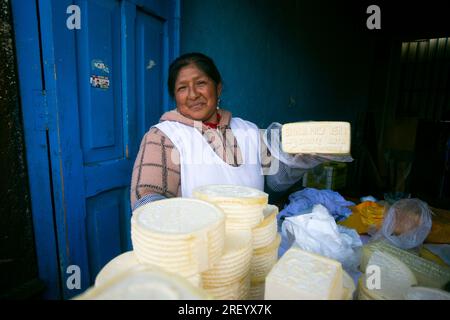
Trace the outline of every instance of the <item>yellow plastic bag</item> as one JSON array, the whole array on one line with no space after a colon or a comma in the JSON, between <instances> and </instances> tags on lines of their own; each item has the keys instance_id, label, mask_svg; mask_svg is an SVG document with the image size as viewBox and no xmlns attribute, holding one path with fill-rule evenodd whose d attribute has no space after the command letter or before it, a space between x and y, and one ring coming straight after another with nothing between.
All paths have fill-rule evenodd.
<instances>
[{"instance_id":1,"label":"yellow plastic bag","mask_svg":"<svg viewBox=\"0 0 450 320\"><path fill-rule=\"evenodd\" d=\"M385 211L385 207L374 202L370 201L365 201L355 206L351 207L352 213L346 220L339 222L339 224L349 228L355 229L359 234L364 234L368 233L369 229L374 228L379 229L383 221Z\"/></svg>"}]
</instances>

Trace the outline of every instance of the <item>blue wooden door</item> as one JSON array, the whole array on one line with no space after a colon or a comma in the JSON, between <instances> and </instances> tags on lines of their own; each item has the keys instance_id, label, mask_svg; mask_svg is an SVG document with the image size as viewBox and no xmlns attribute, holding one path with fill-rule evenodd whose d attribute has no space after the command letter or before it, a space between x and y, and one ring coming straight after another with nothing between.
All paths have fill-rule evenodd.
<instances>
[{"instance_id":1,"label":"blue wooden door","mask_svg":"<svg viewBox=\"0 0 450 320\"><path fill-rule=\"evenodd\" d=\"M39 38L41 59L43 104L45 117L36 116L31 105L24 104L24 121L31 123L41 121L45 129L50 177L52 212L40 212L38 199L33 207L36 238L53 237L52 245L37 243L39 265L48 265L56 261L59 275L51 268L41 268L39 276L48 282L51 293L47 296L69 298L80 293L92 285L99 270L110 260L121 253L131 249L129 188L134 161L143 135L168 107L168 95L164 85L167 78L166 72L169 62L178 52L177 21L178 1L132 0L128 1L108 0L45 0L37 2ZM80 8L81 18L80 29L67 28L67 8L73 4ZM30 175L32 202L39 192L39 176L31 169ZM80 270L81 289L74 288L67 284L73 280L70 266L76 266ZM42 220L53 221L55 233L51 235L36 222ZM32 126L27 129L26 135L43 134ZM30 58L18 51L19 57L24 56L19 63L26 64ZM22 9L16 4L15 14L20 18ZM35 158L39 152L37 148L27 159ZM45 249L57 251L55 255L47 255ZM24 84L20 87L23 92L31 89ZM52 280L56 277L60 278L56 286Z\"/></svg>"},{"instance_id":2,"label":"blue wooden door","mask_svg":"<svg viewBox=\"0 0 450 320\"><path fill-rule=\"evenodd\" d=\"M139 111L138 120L138 137L142 137L148 129L150 124L155 124L163 111L163 106L167 106L167 98L160 94L166 91L164 71L164 52L167 46L164 31L164 25L162 21L139 10L136 16L136 87L137 107Z\"/></svg>"}]
</instances>

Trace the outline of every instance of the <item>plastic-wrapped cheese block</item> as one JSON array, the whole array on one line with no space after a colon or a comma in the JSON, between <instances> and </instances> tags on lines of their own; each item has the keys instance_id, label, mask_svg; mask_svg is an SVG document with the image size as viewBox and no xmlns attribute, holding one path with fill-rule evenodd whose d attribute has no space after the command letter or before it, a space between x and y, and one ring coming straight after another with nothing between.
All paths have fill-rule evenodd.
<instances>
[{"instance_id":1,"label":"plastic-wrapped cheese block","mask_svg":"<svg viewBox=\"0 0 450 320\"><path fill-rule=\"evenodd\" d=\"M208 269L222 257L225 238L225 217L223 213L218 207L201 200L182 198L174 198L153 202L143 206L134 211L131 221L131 234L135 255L140 263L155 265L188 278Z\"/></svg>"},{"instance_id":2,"label":"plastic-wrapped cheese block","mask_svg":"<svg viewBox=\"0 0 450 320\"><path fill-rule=\"evenodd\" d=\"M309 121L307 122L300 122L283 124L281 132L282 140L282 150L287 153L308 153L331 154L350 154L350 146L351 132L350 123L346 122L320 121Z\"/></svg>"},{"instance_id":3,"label":"plastic-wrapped cheese block","mask_svg":"<svg viewBox=\"0 0 450 320\"><path fill-rule=\"evenodd\" d=\"M264 280L278 260L278 249L281 242L281 236L278 234L276 234L276 238L272 243L265 247L260 248L253 251L253 255L250 267L250 271L251 277L253 281Z\"/></svg>"},{"instance_id":4,"label":"plastic-wrapped cheese block","mask_svg":"<svg viewBox=\"0 0 450 320\"><path fill-rule=\"evenodd\" d=\"M440 289L423 287L411 287L406 294L405 299L408 300L450 300L450 293Z\"/></svg>"},{"instance_id":5,"label":"plastic-wrapped cheese block","mask_svg":"<svg viewBox=\"0 0 450 320\"><path fill-rule=\"evenodd\" d=\"M265 297L266 300L340 300L343 296L343 271L341 263L337 261L312 253L303 250L297 247L291 247L279 260L266 278Z\"/></svg>"},{"instance_id":6,"label":"plastic-wrapped cheese block","mask_svg":"<svg viewBox=\"0 0 450 320\"><path fill-rule=\"evenodd\" d=\"M215 288L230 284L248 275L250 268L250 263L252 256L252 239L250 231L228 231L226 235L224 252L219 261L214 264L211 268L201 274L203 286L205 288Z\"/></svg>"},{"instance_id":7,"label":"plastic-wrapped cheese block","mask_svg":"<svg viewBox=\"0 0 450 320\"><path fill-rule=\"evenodd\" d=\"M414 274L420 286L428 287L441 288L448 282L450 281L450 268L438 264L418 256L408 251L396 247L383 240L379 241L376 241L363 246L360 269L365 270L368 262L374 251L378 251L385 252L396 257L408 266L408 267Z\"/></svg>"},{"instance_id":8,"label":"plastic-wrapped cheese block","mask_svg":"<svg viewBox=\"0 0 450 320\"><path fill-rule=\"evenodd\" d=\"M185 279L175 274L164 271L159 268L141 265L128 269L128 270L98 286L94 286L75 298L75 300L203 300L213 298L203 290L194 286Z\"/></svg>"},{"instance_id":9,"label":"plastic-wrapped cheese block","mask_svg":"<svg viewBox=\"0 0 450 320\"><path fill-rule=\"evenodd\" d=\"M253 239L253 250L260 248L265 247L269 245L274 242L277 234L277 225L276 216L278 213L278 206L268 204L263 211L264 216L264 220L258 225L252 229Z\"/></svg>"},{"instance_id":10,"label":"plastic-wrapped cheese block","mask_svg":"<svg viewBox=\"0 0 450 320\"><path fill-rule=\"evenodd\" d=\"M396 257L384 252L379 251L375 251L371 257L366 268L366 275L373 272L376 277L379 273L379 282L374 288L370 288L376 295L388 300L402 300L410 287L417 284L417 279L408 267ZM375 267L377 269L369 270L370 267ZM378 284L380 288L377 288Z\"/></svg>"},{"instance_id":11,"label":"plastic-wrapped cheese block","mask_svg":"<svg viewBox=\"0 0 450 320\"><path fill-rule=\"evenodd\" d=\"M255 227L264 219L263 212L264 209L268 203L268 194L257 189L243 186L231 185L208 185L204 186L198 187L193 190L193 197L199 199L215 204L222 209L226 216L226 230L248 230Z\"/></svg>"}]
</instances>

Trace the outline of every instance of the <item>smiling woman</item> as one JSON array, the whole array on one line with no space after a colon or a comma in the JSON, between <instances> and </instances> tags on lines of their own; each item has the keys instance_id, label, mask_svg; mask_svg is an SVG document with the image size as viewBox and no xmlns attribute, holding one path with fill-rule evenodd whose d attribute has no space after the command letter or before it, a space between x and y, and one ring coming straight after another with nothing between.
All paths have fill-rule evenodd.
<instances>
[{"instance_id":1,"label":"smiling woman","mask_svg":"<svg viewBox=\"0 0 450 320\"><path fill-rule=\"evenodd\" d=\"M217 107L218 101L222 88L222 82L220 74L212 60L208 57L200 53L189 53L181 56L172 63L169 70L169 77L168 82L169 94L175 99L178 111L183 115L190 119L214 123L218 122L217 113Z\"/></svg>"},{"instance_id":2,"label":"smiling woman","mask_svg":"<svg viewBox=\"0 0 450 320\"><path fill-rule=\"evenodd\" d=\"M205 185L220 184L247 186L264 191L264 174L268 174L267 184L273 191L283 191L299 180L306 170L326 160L319 158L309 157L307 162L300 154L298 158L300 163L308 163L308 165L291 168L272 157L262 137L262 133L254 123L232 116L230 112L217 107L222 88L222 78L212 59L201 53L189 53L181 56L172 62L169 68L168 87L169 93L176 102L176 109L163 114L159 123L153 126L143 138L134 166L131 188L131 203L133 210L144 204L165 198L178 197L191 197L193 188Z\"/></svg>"},{"instance_id":3,"label":"smiling woman","mask_svg":"<svg viewBox=\"0 0 450 320\"><path fill-rule=\"evenodd\" d=\"M177 107L180 113L192 119L202 121L215 120L216 114L217 97L219 93L216 85L210 78L194 65L190 65L182 69L179 74L176 84L176 89L175 98L177 103Z\"/></svg>"}]
</instances>

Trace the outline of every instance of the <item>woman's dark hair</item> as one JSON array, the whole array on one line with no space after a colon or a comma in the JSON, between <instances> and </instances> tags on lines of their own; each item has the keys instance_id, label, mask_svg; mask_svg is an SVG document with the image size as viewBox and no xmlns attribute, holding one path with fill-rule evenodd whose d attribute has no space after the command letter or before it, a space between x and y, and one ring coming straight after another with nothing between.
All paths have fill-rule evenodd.
<instances>
[{"instance_id":1,"label":"woman's dark hair","mask_svg":"<svg viewBox=\"0 0 450 320\"><path fill-rule=\"evenodd\" d=\"M190 53L184 54L180 56L172 62L169 68L168 83L168 88L170 96L173 98L175 94L175 83L177 79L179 73L182 68L191 64L193 64L206 74L210 78L215 82L216 86L222 82L221 76L213 60L207 56L201 53L194 52Z\"/></svg>"}]
</instances>

